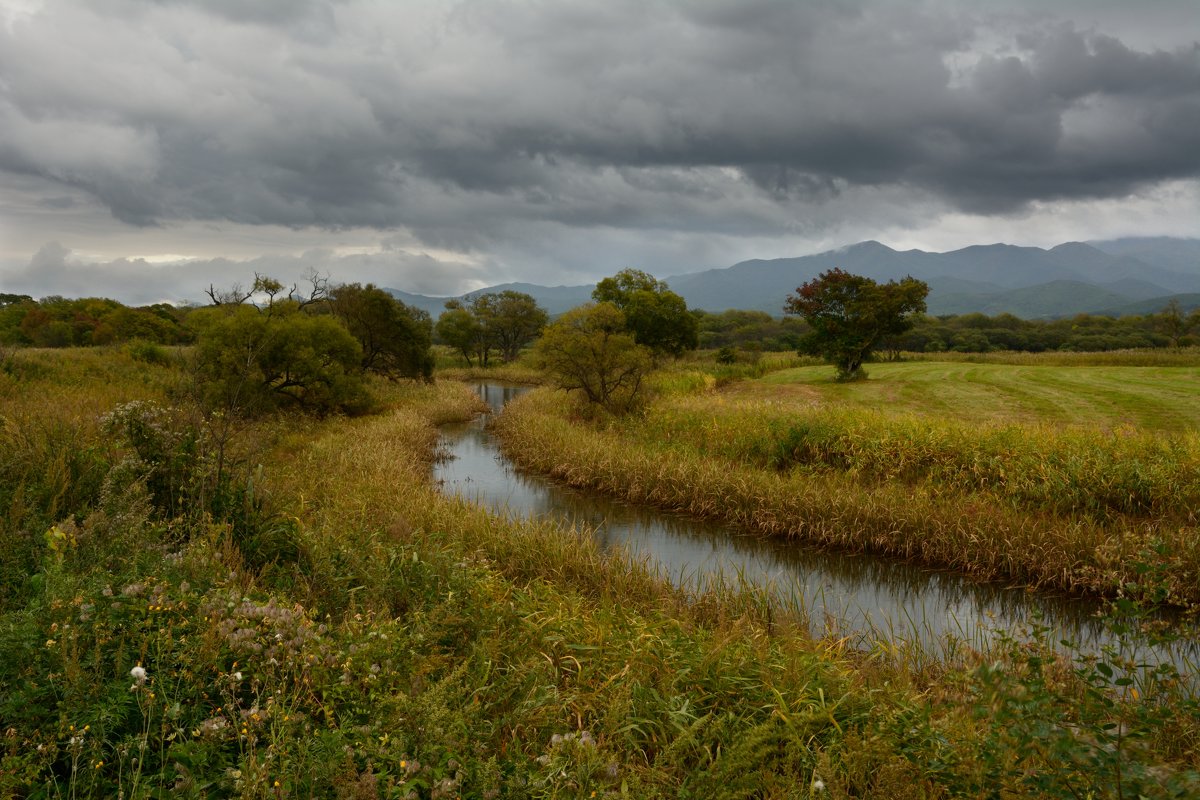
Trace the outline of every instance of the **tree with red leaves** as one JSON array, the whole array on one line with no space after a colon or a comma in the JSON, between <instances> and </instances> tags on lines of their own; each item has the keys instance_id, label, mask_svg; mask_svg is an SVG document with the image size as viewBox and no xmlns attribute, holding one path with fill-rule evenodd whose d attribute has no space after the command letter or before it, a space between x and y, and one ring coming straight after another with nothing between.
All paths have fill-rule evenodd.
<instances>
[{"instance_id":1,"label":"tree with red leaves","mask_svg":"<svg viewBox=\"0 0 1200 800\"><path fill-rule=\"evenodd\" d=\"M801 316L811 329L801 342L800 353L822 356L836 366L838 380L844 381L866 379L862 365L882 338L902 333L913 327L913 316L926 310L927 283L910 277L884 284L835 268L802 285L786 300L785 313Z\"/></svg>"}]
</instances>

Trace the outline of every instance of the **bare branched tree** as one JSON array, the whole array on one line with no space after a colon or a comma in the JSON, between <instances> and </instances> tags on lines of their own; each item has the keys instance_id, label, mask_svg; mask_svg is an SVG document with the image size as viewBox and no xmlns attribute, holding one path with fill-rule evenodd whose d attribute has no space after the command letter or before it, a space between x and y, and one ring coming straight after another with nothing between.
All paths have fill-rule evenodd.
<instances>
[{"instance_id":1,"label":"bare branched tree","mask_svg":"<svg viewBox=\"0 0 1200 800\"><path fill-rule=\"evenodd\" d=\"M247 291L239 284L234 284L229 290L218 290L212 283L205 292L214 306L229 305L239 305L245 302L252 296L255 290L254 285Z\"/></svg>"},{"instance_id":2,"label":"bare branched tree","mask_svg":"<svg viewBox=\"0 0 1200 800\"><path fill-rule=\"evenodd\" d=\"M298 286L294 283L289 293L289 299L296 301L301 309L311 305L328 301L330 296L330 275L321 275L316 268L310 268L306 276L306 280L310 286L307 297L302 296L298 294Z\"/></svg>"}]
</instances>

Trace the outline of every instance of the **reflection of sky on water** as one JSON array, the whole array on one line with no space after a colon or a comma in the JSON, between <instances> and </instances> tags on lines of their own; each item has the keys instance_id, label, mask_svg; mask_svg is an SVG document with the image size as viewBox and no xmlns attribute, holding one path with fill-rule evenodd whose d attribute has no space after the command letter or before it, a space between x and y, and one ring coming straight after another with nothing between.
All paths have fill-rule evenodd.
<instances>
[{"instance_id":1,"label":"reflection of sky on water","mask_svg":"<svg viewBox=\"0 0 1200 800\"><path fill-rule=\"evenodd\" d=\"M1040 614L1044 623L1056 631L1051 641L1066 638L1080 642L1086 649L1098 648L1105 630L1095 616L1099 603L976 581L951 572L927 569L891 559L824 550L777 538L756 537L694 518L623 504L598 495L580 492L516 470L501 456L485 430L482 416L469 424L443 427L442 450L452 457L437 464L434 476L447 490L495 511L525 516L554 516L592 530L606 547L618 548L648 559L678 584L703 585L718 575L770 588L775 595L806 608L815 627L832 618L843 633L882 631L892 640L915 638L930 646L948 634L979 643L997 626L1013 627ZM480 384L478 390L494 411L522 391L521 387Z\"/></svg>"}]
</instances>

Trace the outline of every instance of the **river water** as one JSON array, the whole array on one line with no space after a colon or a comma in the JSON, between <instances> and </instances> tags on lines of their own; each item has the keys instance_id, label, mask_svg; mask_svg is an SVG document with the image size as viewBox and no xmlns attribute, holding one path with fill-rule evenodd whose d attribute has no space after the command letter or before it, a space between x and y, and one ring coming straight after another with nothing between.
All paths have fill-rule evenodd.
<instances>
[{"instance_id":1,"label":"river water","mask_svg":"<svg viewBox=\"0 0 1200 800\"><path fill-rule=\"evenodd\" d=\"M606 549L622 548L636 558L646 559L676 584L700 589L716 580L741 581L768 589L779 602L806 610L814 634L828 633L915 642L934 653L950 639L981 646L1002 629L1016 631L1035 619L1052 630L1050 641L1071 640L1083 652L1098 652L1102 644L1114 642L1097 616L1103 605L1096 601L974 580L954 572L924 568L886 557L830 551L776 538L761 537L702 520L618 502L597 494L578 491L516 468L503 455L486 429L486 414L468 423L443 426L440 447L443 455L432 476L446 491L498 512L516 516L548 517L590 531ZM1169 654L1126 641L1123 646L1128 656L1157 662L1164 656L1185 668L1200 661L1200 649L1195 641L1175 645ZM494 414L500 412L507 401L525 391L525 387L481 382L475 388Z\"/></svg>"}]
</instances>

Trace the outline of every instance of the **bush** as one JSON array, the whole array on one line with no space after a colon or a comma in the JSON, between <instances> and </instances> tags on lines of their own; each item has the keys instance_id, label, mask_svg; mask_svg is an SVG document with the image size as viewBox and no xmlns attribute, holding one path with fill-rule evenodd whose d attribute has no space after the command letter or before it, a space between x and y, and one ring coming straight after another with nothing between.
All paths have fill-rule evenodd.
<instances>
[{"instance_id":1,"label":"bush","mask_svg":"<svg viewBox=\"0 0 1200 800\"><path fill-rule=\"evenodd\" d=\"M536 356L560 388L581 393L590 404L602 407L610 413L621 414L633 408L640 399L644 379L653 365L649 349L635 342L633 336L625 332L625 315L609 302L596 305L582 306L566 313L546 330L536 349Z\"/></svg>"}]
</instances>

